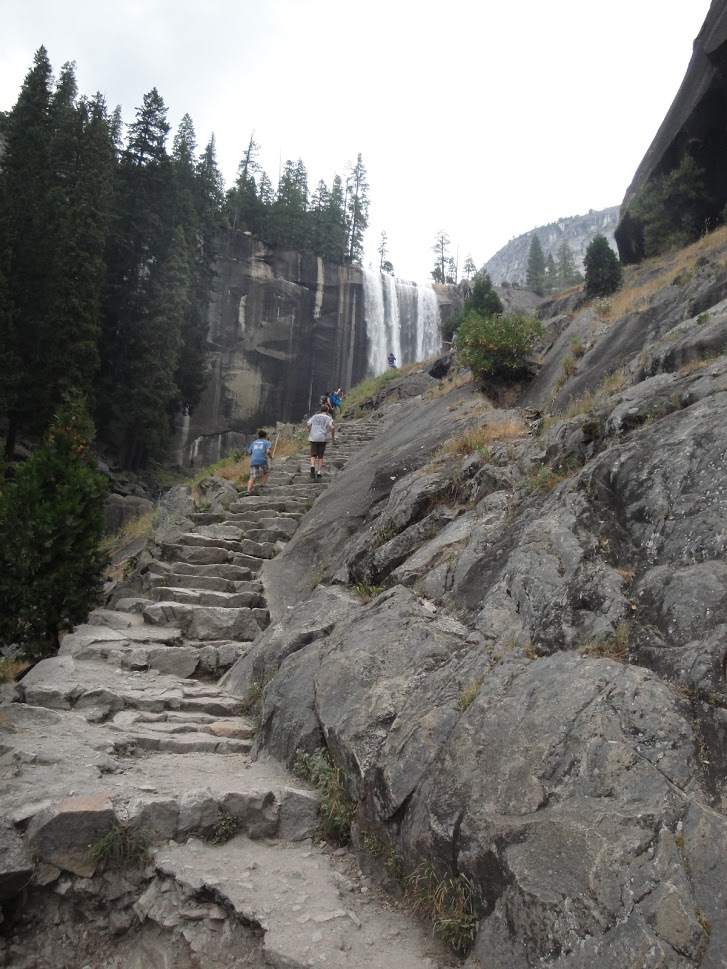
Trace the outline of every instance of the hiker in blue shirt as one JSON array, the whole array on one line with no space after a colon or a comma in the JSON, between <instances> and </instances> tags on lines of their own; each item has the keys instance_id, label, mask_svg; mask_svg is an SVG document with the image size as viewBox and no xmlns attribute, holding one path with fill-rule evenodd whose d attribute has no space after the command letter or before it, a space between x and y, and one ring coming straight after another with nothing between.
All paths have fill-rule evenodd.
<instances>
[{"instance_id":1,"label":"hiker in blue shirt","mask_svg":"<svg viewBox=\"0 0 727 969\"><path fill-rule=\"evenodd\" d=\"M340 411L341 405L341 401L340 396L341 392L340 389L333 392L329 393L330 404L334 407L336 412Z\"/></svg>"},{"instance_id":2,"label":"hiker in blue shirt","mask_svg":"<svg viewBox=\"0 0 727 969\"><path fill-rule=\"evenodd\" d=\"M247 487L247 494L252 496L254 483L259 480L261 488L267 484L269 471L269 461L272 461L271 444L267 437L267 432L263 429L259 429L258 438L249 445L247 452L251 455L250 464L250 475Z\"/></svg>"}]
</instances>

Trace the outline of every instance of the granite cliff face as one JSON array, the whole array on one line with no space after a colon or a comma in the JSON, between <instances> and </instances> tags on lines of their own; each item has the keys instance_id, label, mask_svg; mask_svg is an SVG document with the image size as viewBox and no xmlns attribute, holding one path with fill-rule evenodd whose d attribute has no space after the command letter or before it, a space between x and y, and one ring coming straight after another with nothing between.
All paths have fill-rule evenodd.
<instances>
[{"instance_id":1,"label":"granite cliff face","mask_svg":"<svg viewBox=\"0 0 727 969\"><path fill-rule=\"evenodd\" d=\"M590 210L587 215L567 217L546 225L538 227L511 240L486 262L484 268L497 286L503 281L525 285L529 249L533 234L538 235L546 260L549 254L557 260L558 249L564 240L573 250L577 269L583 274L583 260L587 247L596 234L604 234L615 250L614 233L618 217L618 206L599 211Z\"/></svg>"},{"instance_id":2,"label":"granite cliff face","mask_svg":"<svg viewBox=\"0 0 727 969\"><path fill-rule=\"evenodd\" d=\"M712 226L723 221L723 212L727 199L727 189L724 178L724 161L727 154L727 130L724 122L727 97L727 6L723 0L713 0L703 26L694 43L693 54L684 79L672 105L639 167L622 203L615 237L622 262L627 264L640 260L644 255L642 234L639 222L632 214L632 208L640 193L654 178L667 174L677 167L687 151L705 172L704 217Z\"/></svg>"},{"instance_id":3,"label":"granite cliff face","mask_svg":"<svg viewBox=\"0 0 727 969\"><path fill-rule=\"evenodd\" d=\"M210 378L202 400L192 415L180 416L175 462L181 465L208 463L246 442L260 424L301 420L316 405L321 394L340 386L347 390L369 373L384 370L387 351L395 351L399 365L433 354L440 345L439 313L449 313L458 296L452 287L440 287L438 296L431 287L409 284L365 271L356 266L328 264L315 256L272 248L251 236L230 230L222 235L209 313L208 352Z\"/></svg>"}]
</instances>

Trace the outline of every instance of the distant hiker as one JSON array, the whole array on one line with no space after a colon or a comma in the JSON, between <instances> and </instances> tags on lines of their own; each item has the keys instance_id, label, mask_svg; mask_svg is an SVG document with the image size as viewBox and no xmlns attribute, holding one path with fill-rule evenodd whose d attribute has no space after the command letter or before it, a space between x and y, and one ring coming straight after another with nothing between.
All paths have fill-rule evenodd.
<instances>
[{"instance_id":1,"label":"distant hiker","mask_svg":"<svg viewBox=\"0 0 727 969\"><path fill-rule=\"evenodd\" d=\"M309 431L310 453L310 475L312 479L321 478L324 459L324 454L329 433L332 441L335 446L336 439L334 422L330 414L330 409L327 404L322 404L319 412L308 419L307 426Z\"/></svg>"},{"instance_id":2,"label":"distant hiker","mask_svg":"<svg viewBox=\"0 0 727 969\"><path fill-rule=\"evenodd\" d=\"M259 429L258 438L249 445L247 452L251 455L250 464L250 475L247 486L247 494L251 496L254 483L260 479L261 488L267 484L269 471L269 461L272 461L271 444L267 437L267 432L263 429Z\"/></svg>"},{"instance_id":3,"label":"distant hiker","mask_svg":"<svg viewBox=\"0 0 727 969\"><path fill-rule=\"evenodd\" d=\"M391 368L396 368L396 358L392 351L388 355L388 366Z\"/></svg>"},{"instance_id":4,"label":"distant hiker","mask_svg":"<svg viewBox=\"0 0 727 969\"><path fill-rule=\"evenodd\" d=\"M330 408L331 404L330 403L329 393L326 393L320 396L320 407L326 406Z\"/></svg>"},{"instance_id":5,"label":"distant hiker","mask_svg":"<svg viewBox=\"0 0 727 969\"><path fill-rule=\"evenodd\" d=\"M336 413L341 409L340 389L330 393L329 396L330 402L335 409Z\"/></svg>"}]
</instances>

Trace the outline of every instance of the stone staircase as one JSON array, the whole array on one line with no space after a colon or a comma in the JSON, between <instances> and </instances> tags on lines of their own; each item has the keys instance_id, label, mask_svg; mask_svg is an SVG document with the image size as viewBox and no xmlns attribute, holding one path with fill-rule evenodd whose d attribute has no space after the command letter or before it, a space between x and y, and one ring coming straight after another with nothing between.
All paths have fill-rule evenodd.
<instances>
[{"instance_id":1,"label":"stone staircase","mask_svg":"<svg viewBox=\"0 0 727 969\"><path fill-rule=\"evenodd\" d=\"M145 883L145 894L167 892L169 878L187 907L213 895L225 918L251 925L260 952L245 965L296 966L448 966L453 960L415 923L393 910L389 901L361 891L361 874L350 854L310 842L317 830L318 796L274 763L250 759L254 725L244 714L244 703L221 689L216 682L270 622L261 571L294 534L301 519L348 460L379 429L376 420L344 423L337 448L329 447L323 480L310 480L306 453L275 462L265 493L239 497L225 513L194 513L194 528L164 546L144 571L140 596L120 600L113 609L99 609L64 639L60 654L37 665L22 681L22 702L3 705L1 722L17 773L0 798L0 809L25 836L22 849L41 861L44 885L72 876L85 880L94 873L87 854L92 835L117 825L151 845L168 845L156 852L153 872ZM134 910L147 931L151 922L173 935L173 945L206 948L178 911L155 921L154 904ZM209 843L221 827L238 835L221 847ZM239 871L259 872L241 883ZM137 965L157 964L147 953ZM339 870L346 857L349 870L345 879ZM228 953L219 965L237 965ZM123 965L135 965L130 949Z\"/></svg>"}]
</instances>

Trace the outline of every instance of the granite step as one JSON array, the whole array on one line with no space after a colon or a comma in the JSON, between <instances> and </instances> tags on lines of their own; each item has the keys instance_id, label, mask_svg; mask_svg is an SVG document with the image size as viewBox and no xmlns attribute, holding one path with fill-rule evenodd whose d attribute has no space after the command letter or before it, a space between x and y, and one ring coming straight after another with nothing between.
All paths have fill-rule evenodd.
<instances>
[{"instance_id":1,"label":"granite step","mask_svg":"<svg viewBox=\"0 0 727 969\"><path fill-rule=\"evenodd\" d=\"M160 602L164 601L207 606L222 606L228 608L264 608L266 604L264 595L258 592L234 592L199 589L187 587L159 586L153 592L154 600Z\"/></svg>"},{"instance_id":2,"label":"granite step","mask_svg":"<svg viewBox=\"0 0 727 969\"><path fill-rule=\"evenodd\" d=\"M203 641L225 639L231 639L239 641L252 641L269 623L269 615L266 609L258 608L229 608L217 606L197 605L168 601L159 601L148 606L143 613L146 622L155 626L175 625L181 629L185 637Z\"/></svg>"}]
</instances>

